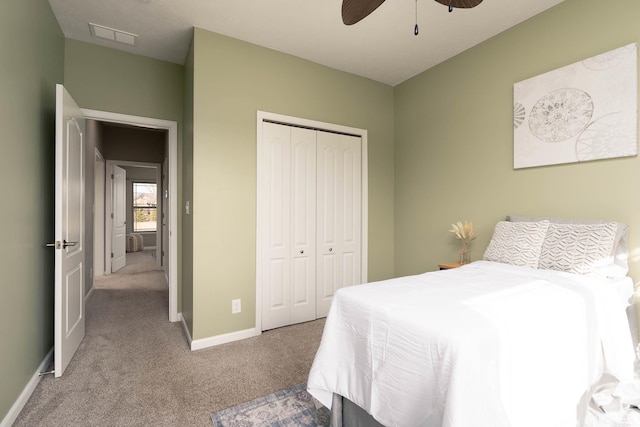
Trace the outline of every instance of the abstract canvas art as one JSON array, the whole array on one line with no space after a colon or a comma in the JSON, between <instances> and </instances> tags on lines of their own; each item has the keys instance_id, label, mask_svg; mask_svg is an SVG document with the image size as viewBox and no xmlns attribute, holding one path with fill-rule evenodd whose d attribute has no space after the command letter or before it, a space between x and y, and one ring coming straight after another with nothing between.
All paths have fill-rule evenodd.
<instances>
[{"instance_id":1,"label":"abstract canvas art","mask_svg":"<svg viewBox=\"0 0 640 427\"><path fill-rule=\"evenodd\" d=\"M637 44L634 43L514 84L514 169L638 155L637 133Z\"/></svg>"}]
</instances>

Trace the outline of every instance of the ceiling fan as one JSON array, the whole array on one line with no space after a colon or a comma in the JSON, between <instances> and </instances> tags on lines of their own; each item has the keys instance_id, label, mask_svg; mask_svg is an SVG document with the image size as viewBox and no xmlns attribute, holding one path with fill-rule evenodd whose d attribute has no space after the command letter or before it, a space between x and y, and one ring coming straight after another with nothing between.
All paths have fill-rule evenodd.
<instances>
[{"instance_id":1,"label":"ceiling fan","mask_svg":"<svg viewBox=\"0 0 640 427\"><path fill-rule=\"evenodd\" d=\"M379 7L385 0L343 0L342 7L342 20L345 25L353 25L366 17ZM454 8L472 8L480 4L484 0L434 0L439 3L449 7L449 12L452 12Z\"/></svg>"}]
</instances>

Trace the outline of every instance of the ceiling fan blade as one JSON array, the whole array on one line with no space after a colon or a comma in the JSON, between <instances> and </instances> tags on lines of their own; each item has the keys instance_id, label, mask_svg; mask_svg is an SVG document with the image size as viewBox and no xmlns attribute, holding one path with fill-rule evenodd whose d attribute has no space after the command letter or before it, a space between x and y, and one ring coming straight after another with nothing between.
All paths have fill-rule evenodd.
<instances>
[{"instance_id":1,"label":"ceiling fan blade","mask_svg":"<svg viewBox=\"0 0 640 427\"><path fill-rule=\"evenodd\" d=\"M343 0L342 7L342 20L345 25L351 25L356 23L365 18L382 4L386 0Z\"/></svg>"},{"instance_id":2,"label":"ceiling fan blade","mask_svg":"<svg viewBox=\"0 0 640 427\"><path fill-rule=\"evenodd\" d=\"M437 1L437 2L446 6L450 6L454 8L472 8L477 6L484 0L434 0Z\"/></svg>"}]
</instances>

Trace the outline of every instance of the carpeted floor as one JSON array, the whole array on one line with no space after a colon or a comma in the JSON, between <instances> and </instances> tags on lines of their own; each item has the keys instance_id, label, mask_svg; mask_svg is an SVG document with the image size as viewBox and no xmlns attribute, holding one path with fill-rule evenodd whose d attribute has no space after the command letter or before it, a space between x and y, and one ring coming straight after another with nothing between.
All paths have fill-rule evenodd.
<instances>
[{"instance_id":1,"label":"carpeted floor","mask_svg":"<svg viewBox=\"0 0 640 427\"><path fill-rule=\"evenodd\" d=\"M164 271L157 264L154 257L155 251L146 251L126 253L127 265L116 272L110 275L99 276L94 279L94 285L95 289L151 290L163 290L168 289Z\"/></svg>"},{"instance_id":2,"label":"carpeted floor","mask_svg":"<svg viewBox=\"0 0 640 427\"><path fill-rule=\"evenodd\" d=\"M189 350L181 324L168 322L168 293L162 271L160 283L145 276L159 273L152 270L110 276L132 286L113 287L106 278L96 289L86 306L86 336L63 376L57 379L47 376L43 378L13 426L211 426L211 413L305 382L322 333L324 319L265 332L261 336L193 352Z\"/></svg>"}]
</instances>

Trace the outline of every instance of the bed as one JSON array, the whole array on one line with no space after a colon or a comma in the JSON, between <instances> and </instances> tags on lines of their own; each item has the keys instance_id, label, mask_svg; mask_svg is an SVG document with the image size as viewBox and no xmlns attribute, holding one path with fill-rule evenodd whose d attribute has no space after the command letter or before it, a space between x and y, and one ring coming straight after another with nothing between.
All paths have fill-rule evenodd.
<instances>
[{"instance_id":1,"label":"bed","mask_svg":"<svg viewBox=\"0 0 640 427\"><path fill-rule=\"evenodd\" d=\"M623 224L604 222L593 223L533 218L511 218L497 224L483 259L456 269L433 272L344 288L336 293L326 323L322 339L308 378L307 390L323 405L333 410L334 424L356 425L472 427L531 426L576 426L584 416L591 389L605 372L621 380L633 378L634 352L626 312L634 293L633 281L626 274L626 229Z\"/></svg>"}]
</instances>

